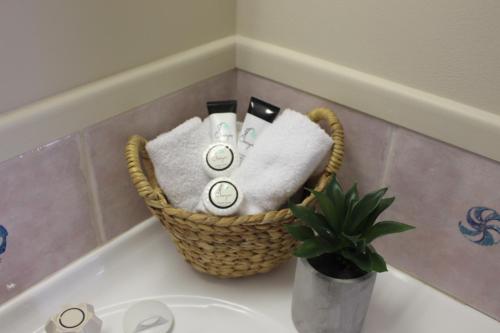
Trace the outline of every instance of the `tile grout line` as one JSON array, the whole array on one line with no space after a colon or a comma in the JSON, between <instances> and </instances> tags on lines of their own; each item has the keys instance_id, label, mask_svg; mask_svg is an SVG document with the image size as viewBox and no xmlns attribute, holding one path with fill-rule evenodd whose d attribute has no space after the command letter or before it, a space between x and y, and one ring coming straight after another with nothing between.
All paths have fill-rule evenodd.
<instances>
[{"instance_id":1,"label":"tile grout line","mask_svg":"<svg viewBox=\"0 0 500 333\"><path fill-rule=\"evenodd\" d=\"M85 139L83 131L78 131L78 146L80 151L81 161L81 166L84 174L87 180L87 185L89 189L89 195L93 212L92 221L93 226L97 233L98 245L102 245L106 243L107 239L106 233L104 228L103 219L102 213L99 201L99 197L97 189L97 183L95 179L94 167L92 166L90 151Z\"/></svg>"},{"instance_id":2,"label":"tile grout line","mask_svg":"<svg viewBox=\"0 0 500 333\"><path fill-rule=\"evenodd\" d=\"M238 105L237 106L237 116L242 114L241 110L240 91L240 86L239 81L240 83L240 70L236 68L234 72L235 73L234 78L233 98L237 101Z\"/></svg>"},{"instance_id":3,"label":"tile grout line","mask_svg":"<svg viewBox=\"0 0 500 333\"><path fill-rule=\"evenodd\" d=\"M389 171L394 157L395 136L398 129L398 127L394 125L392 125L389 136L389 145L386 153L384 166L384 170L382 178L379 187L385 187L389 175Z\"/></svg>"}]
</instances>

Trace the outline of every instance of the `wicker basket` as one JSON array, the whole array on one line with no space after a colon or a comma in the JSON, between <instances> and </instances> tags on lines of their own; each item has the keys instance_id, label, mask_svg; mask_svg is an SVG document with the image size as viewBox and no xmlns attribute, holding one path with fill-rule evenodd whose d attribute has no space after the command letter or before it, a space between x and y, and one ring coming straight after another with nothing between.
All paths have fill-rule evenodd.
<instances>
[{"instance_id":1,"label":"wicker basket","mask_svg":"<svg viewBox=\"0 0 500 333\"><path fill-rule=\"evenodd\" d=\"M283 225L294 222L294 218L289 209L267 212L255 215L223 217L191 212L171 206L156 180L153 167L145 149L146 139L135 135L130 138L126 148L126 158L131 179L139 194L145 201L150 210L168 230L179 251L196 270L220 277L229 278L246 276L269 271L276 266L291 257L296 241L284 230ZM318 108L308 113L309 118L316 122L325 121L330 130L334 145L329 162L314 188L319 191L323 189L331 177L340 167L343 157L343 129L335 114L328 109ZM314 203L314 197L310 194L301 204L309 206Z\"/></svg>"}]
</instances>

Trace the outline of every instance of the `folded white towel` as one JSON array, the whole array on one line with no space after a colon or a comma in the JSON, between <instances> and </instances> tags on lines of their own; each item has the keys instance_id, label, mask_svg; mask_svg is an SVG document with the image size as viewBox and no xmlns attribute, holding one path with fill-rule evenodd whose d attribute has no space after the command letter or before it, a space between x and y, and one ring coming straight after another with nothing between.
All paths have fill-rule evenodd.
<instances>
[{"instance_id":1,"label":"folded white towel","mask_svg":"<svg viewBox=\"0 0 500 333\"><path fill-rule=\"evenodd\" d=\"M202 122L200 118L196 117L188 120L174 129L157 137L157 138L147 143L146 148L155 168L155 174L159 184L167 196L169 203L176 207L182 208L193 212L198 202L201 194L205 186L210 180L203 168L202 161L202 154L210 142L209 121Z\"/></svg>"},{"instance_id":2,"label":"folded white towel","mask_svg":"<svg viewBox=\"0 0 500 333\"><path fill-rule=\"evenodd\" d=\"M280 208L307 180L330 151L333 141L328 134L306 116L295 111L287 109L258 137L253 148L249 152L239 168L235 170L231 177L238 185L243 193L245 198L239 211L240 215L253 214Z\"/></svg>"}]
</instances>

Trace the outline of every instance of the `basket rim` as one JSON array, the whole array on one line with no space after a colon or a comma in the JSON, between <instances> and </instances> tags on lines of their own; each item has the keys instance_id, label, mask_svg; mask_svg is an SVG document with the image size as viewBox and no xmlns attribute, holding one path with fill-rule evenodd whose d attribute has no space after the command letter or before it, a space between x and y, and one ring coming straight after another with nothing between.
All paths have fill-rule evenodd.
<instances>
[{"instance_id":1,"label":"basket rim","mask_svg":"<svg viewBox=\"0 0 500 333\"><path fill-rule=\"evenodd\" d=\"M293 216L291 210L287 208L250 215L219 216L197 212L193 212L180 208L174 207L168 202L165 194L158 184L153 170L149 170L149 178L142 166L143 159L149 159L145 146L147 141L143 136L133 135L129 139L125 149L125 154L130 178L139 194L145 201L150 210L156 215L161 214L169 216L179 223L192 223L224 227L240 225L255 225L273 223L284 220L290 220ZM306 115L314 122L326 121L333 141L333 146L328 163L313 190L322 191L331 178L339 169L343 161L344 149L344 133L342 125L334 112L327 108L314 108ZM299 205L310 206L316 201L311 192Z\"/></svg>"}]
</instances>

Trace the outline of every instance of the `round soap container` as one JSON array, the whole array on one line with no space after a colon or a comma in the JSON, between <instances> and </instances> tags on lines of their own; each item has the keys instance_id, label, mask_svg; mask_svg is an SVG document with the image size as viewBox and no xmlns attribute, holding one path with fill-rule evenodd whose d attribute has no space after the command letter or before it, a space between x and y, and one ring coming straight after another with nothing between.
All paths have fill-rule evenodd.
<instances>
[{"instance_id":1,"label":"round soap container","mask_svg":"<svg viewBox=\"0 0 500 333\"><path fill-rule=\"evenodd\" d=\"M239 156L233 146L227 143L220 142L218 143L214 143L208 146L203 155L203 165L205 170L209 176L214 177L228 176L239 164Z\"/></svg>"},{"instance_id":2,"label":"round soap container","mask_svg":"<svg viewBox=\"0 0 500 333\"><path fill-rule=\"evenodd\" d=\"M243 195L241 191L234 181L227 177L218 177L209 182L205 188L202 197L205 208L210 214L221 216L227 216L236 214L240 206L243 199Z\"/></svg>"}]
</instances>

